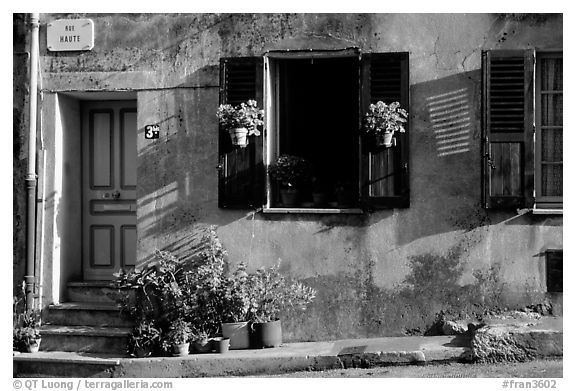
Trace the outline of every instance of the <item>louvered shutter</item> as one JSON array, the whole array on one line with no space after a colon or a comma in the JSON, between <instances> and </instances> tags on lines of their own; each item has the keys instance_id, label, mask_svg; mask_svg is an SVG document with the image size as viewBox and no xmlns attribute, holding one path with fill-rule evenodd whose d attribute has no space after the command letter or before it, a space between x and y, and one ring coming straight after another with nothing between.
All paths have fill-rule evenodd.
<instances>
[{"instance_id":1,"label":"louvered shutter","mask_svg":"<svg viewBox=\"0 0 576 391\"><path fill-rule=\"evenodd\" d=\"M534 168L533 143L533 79L534 51L488 51L483 53L484 115L484 155L483 174L485 207L490 208L521 208L533 205Z\"/></svg>"},{"instance_id":2,"label":"louvered shutter","mask_svg":"<svg viewBox=\"0 0 576 391\"><path fill-rule=\"evenodd\" d=\"M395 133L396 143L395 147L375 147L369 137L362 136L362 184L361 189L363 201L370 209L404 208L409 206L409 143L408 139L409 131L409 123L405 123L406 133ZM408 53L371 53L362 55L361 70L361 118L367 112L370 104L382 101L388 104L397 101L409 112L409 58Z\"/></svg>"},{"instance_id":3,"label":"louvered shutter","mask_svg":"<svg viewBox=\"0 0 576 391\"><path fill-rule=\"evenodd\" d=\"M234 208L238 209L260 207L263 200L264 180L262 136L250 136L247 148L237 148L232 145L228 132L219 128L219 208ZM263 107L263 88L262 73L263 61L261 57L242 57L238 58L222 58L220 62L220 103L227 103L235 106L250 99L255 99L259 107Z\"/></svg>"}]
</instances>

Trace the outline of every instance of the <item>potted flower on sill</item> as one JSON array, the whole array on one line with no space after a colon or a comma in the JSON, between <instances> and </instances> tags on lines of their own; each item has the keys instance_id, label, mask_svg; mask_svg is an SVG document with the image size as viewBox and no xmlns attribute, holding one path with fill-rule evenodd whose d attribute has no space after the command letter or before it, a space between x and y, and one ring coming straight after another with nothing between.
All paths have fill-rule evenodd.
<instances>
[{"instance_id":1,"label":"potted flower on sill","mask_svg":"<svg viewBox=\"0 0 576 391\"><path fill-rule=\"evenodd\" d=\"M192 332L190 324L182 319L177 319L169 326L169 330L166 334L166 341L170 344L173 356L185 356L189 354L190 343L189 342Z\"/></svg>"},{"instance_id":2,"label":"potted flower on sill","mask_svg":"<svg viewBox=\"0 0 576 391\"><path fill-rule=\"evenodd\" d=\"M246 349L250 347L248 319L248 314L250 303L251 292L248 283L248 275L246 271L246 264L240 263L233 274L224 279L222 285L223 289L221 314L222 324L221 322L222 337L231 339L229 349Z\"/></svg>"},{"instance_id":3,"label":"potted flower on sill","mask_svg":"<svg viewBox=\"0 0 576 391\"><path fill-rule=\"evenodd\" d=\"M299 191L299 187L310 179L310 166L307 160L301 157L289 155L280 155L268 168L268 172L271 178L279 184L280 188L280 195L282 203L285 207L292 207L298 205Z\"/></svg>"},{"instance_id":4,"label":"potted flower on sill","mask_svg":"<svg viewBox=\"0 0 576 391\"><path fill-rule=\"evenodd\" d=\"M128 341L128 353L132 356L140 358L151 356L158 347L161 340L161 332L155 325L154 321L141 320L133 329Z\"/></svg>"},{"instance_id":5,"label":"potted flower on sill","mask_svg":"<svg viewBox=\"0 0 576 391\"><path fill-rule=\"evenodd\" d=\"M250 306L251 332L251 345L255 348L278 347L282 342L282 335L280 315L283 311L295 308L303 310L314 298L316 294L315 290L298 282L290 282L280 274L277 267L272 267L268 269L261 268L249 276L249 284L252 294Z\"/></svg>"},{"instance_id":6,"label":"potted flower on sill","mask_svg":"<svg viewBox=\"0 0 576 391\"><path fill-rule=\"evenodd\" d=\"M364 128L367 133L373 135L377 146L391 147L393 144L393 137L395 132L406 132L403 123L407 122L408 113L401 107L399 102L394 102L389 105L379 100L376 104L370 104L368 113L364 115Z\"/></svg>"},{"instance_id":7,"label":"potted flower on sill","mask_svg":"<svg viewBox=\"0 0 576 391\"><path fill-rule=\"evenodd\" d=\"M256 100L249 100L245 103L242 103L235 107L229 104L223 104L218 107L217 111L217 115L219 119L219 123L224 131L228 131L233 145L243 148L248 145L248 136L259 136L260 132L258 128L263 125L263 110L258 109Z\"/></svg>"}]
</instances>

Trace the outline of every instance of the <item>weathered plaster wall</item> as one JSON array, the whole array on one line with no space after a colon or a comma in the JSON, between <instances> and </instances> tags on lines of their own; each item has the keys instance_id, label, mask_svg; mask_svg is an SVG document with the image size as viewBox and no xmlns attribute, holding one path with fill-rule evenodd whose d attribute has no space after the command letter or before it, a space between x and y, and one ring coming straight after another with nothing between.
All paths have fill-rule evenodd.
<instances>
[{"instance_id":1,"label":"weathered plaster wall","mask_svg":"<svg viewBox=\"0 0 576 391\"><path fill-rule=\"evenodd\" d=\"M480 311L479 306L519 305L539 300L544 280L542 251L548 247L562 248L562 218L485 211L480 205L480 141L481 50L501 48L562 48L562 16L516 17L482 14L283 15L250 14L246 15L87 15L95 21L96 43L91 53L43 53L44 89L51 91L74 90L116 90L133 89L138 91L138 124L159 123L162 129L159 141L138 139L138 258L144 261L155 248L166 248L184 254L200 228L215 224L233 263L245 261L253 268L280 263L283 273L305 281L319 290L317 301L306 314L285 319L286 340L324 339L425 332L439 311L466 312ZM411 208L385 211L359 216L326 216L254 215L249 211L230 211L217 209L217 148L218 62L220 57L261 55L270 48L335 48L354 45L367 52L410 51L410 154ZM445 94L455 94L469 103L470 143L454 154L443 155L434 138L430 105ZM71 15L43 15L43 29L49 20Z\"/></svg>"},{"instance_id":2,"label":"weathered plaster wall","mask_svg":"<svg viewBox=\"0 0 576 391\"><path fill-rule=\"evenodd\" d=\"M13 283L14 293L19 292L20 286L24 278L26 257L25 241L26 219L26 187L25 180L27 169L27 145L26 133L28 117L26 106L28 94L27 69L29 63L26 51L26 17L22 14L13 14L13 135L13 264Z\"/></svg>"}]
</instances>

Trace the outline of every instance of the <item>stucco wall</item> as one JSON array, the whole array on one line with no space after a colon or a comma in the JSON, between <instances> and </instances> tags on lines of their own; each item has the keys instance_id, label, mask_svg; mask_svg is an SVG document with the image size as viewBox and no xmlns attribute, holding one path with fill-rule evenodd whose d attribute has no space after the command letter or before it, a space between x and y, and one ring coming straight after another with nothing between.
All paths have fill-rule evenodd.
<instances>
[{"instance_id":1,"label":"stucco wall","mask_svg":"<svg viewBox=\"0 0 576 391\"><path fill-rule=\"evenodd\" d=\"M26 17L22 14L13 14L13 138L13 253L13 283L14 293L18 293L25 274L26 252L25 244L26 238L26 185L25 181L27 169L27 145L26 131L28 123L27 103L28 93L27 69L29 64L27 52L26 29Z\"/></svg>"},{"instance_id":2,"label":"stucco wall","mask_svg":"<svg viewBox=\"0 0 576 391\"><path fill-rule=\"evenodd\" d=\"M88 90L138 90L138 132L148 123L159 123L162 135L157 142L138 137L138 259L145 260L155 248L173 249L183 254L202 227L215 224L232 263L246 261L251 268L280 264L282 272L316 287L320 294L308 313L285 320L285 340L313 340L425 332L440 310L472 312L483 306L519 305L541 300L545 280L542 251L548 248L562 248L562 218L487 211L481 207L480 146L481 51L487 49L562 48L562 16L528 16L413 14L350 15L250 15L86 15L95 21L95 48L89 53L48 53L41 38L43 81L45 91ZM354 216L318 215L265 215L248 211L219 210L217 206L217 149L218 61L222 56L255 56L276 48L335 48L354 45L366 52L410 51L410 171L411 207ZM455 154L445 155L438 149L432 127L431 104L448 93L469 103L470 142ZM43 35L47 21L71 15L42 15Z\"/></svg>"}]
</instances>

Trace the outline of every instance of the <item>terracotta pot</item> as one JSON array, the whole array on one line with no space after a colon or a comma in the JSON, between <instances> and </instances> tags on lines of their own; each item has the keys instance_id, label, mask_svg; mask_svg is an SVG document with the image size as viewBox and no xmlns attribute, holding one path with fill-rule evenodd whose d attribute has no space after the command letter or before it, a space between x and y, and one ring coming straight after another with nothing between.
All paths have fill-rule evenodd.
<instances>
[{"instance_id":1,"label":"terracotta pot","mask_svg":"<svg viewBox=\"0 0 576 391\"><path fill-rule=\"evenodd\" d=\"M152 348L149 346L145 346L147 347L136 347L134 350L134 356L138 358L143 358L148 357L152 355Z\"/></svg>"},{"instance_id":2,"label":"terracotta pot","mask_svg":"<svg viewBox=\"0 0 576 391\"><path fill-rule=\"evenodd\" d=\"M229 134L231 138L232 143L234 146L238 146L242 148L246 147L248 144L248 130L245 128L232 128L234 129L229 129Z\"/></svg>"},{"instance_id":3,"label":"terracotta pot","mask_svg":"<svg viewBox=\"0 0 576 391\"><path fill-rule=\"evenodd\" d=\"M299 191L298 189L292 188L281 188L280 191L280 196L283 206L288 207L293 207L298 205Z\"/></svg>"},{"instance_id":4,"label":"terracotta pot","mask_svg":"<svg viewBox=\"0 0 576 391\"><path fill-rule=\"evenodd\" d=\"M214 350L218 353L225 353L229 351L230 345L230 339L228 338L220 337L216 337L212 339L213 346L213 350Z\"/></svg>"},{"instance_id":5,"label":"terracotta pot","mask_svg":"<svg viewBox=\"0 0 576 391\"><path fill-rule=\"evenodd\" d=\"M238 322L234 323L222 323L222 334L224 338L230 338L230 349L248 349L250 346L250 342L249 329L248 322Z\"/></svg>"},{"instance_id":6,"label":"terracotta pot","mask_svg":"<svg viewBox=\"0 0 576 391\"><path fill-rule=\"evenodd\" d=\"M172 347L173 355L176 356L187 356L189 353L190 344L188 343L183 343L181 344L173 344Z\"/></svg>"},{"instance_id":7,"label":"terracotta pot","mask_svg":"<svg viewBox=\"0 0 576 391\"><path fill-rule=\"evenodd\" d=\"M377 146L382 146L389 147L393 146L394 142L393 141L393 137L394 133L392 132L385 132L376 135L376 142Z\"/></svg>"},{"instance_id":8,"label":"terracotta pot","mask_svg":"<svg viewBox=\"0 0 576 391\"><path fill-rule=\"evenodd\" d=\"M282 344L282 336L281 323L280 319L275 321L260 323L253 323L251 326L251 346L254 348L266 348L277 347Z\"/></svg>"},{"instance_id":9,"label":"terracotta pot","mask_svg":"<svg viewBox=\"0 0 576 391\"><path fill-rule=\"evenodd\" d=\"M313 202L314 206L319 207L324 206L327 204L328 200L328 194L325 192L313 192L312 194Z\"/></svg>"},{"instance_id":10,"label":"terracotta pot","mask_svg":"<svg viewBox=\"0 0 576 391\"><path fill-rule=\"evenodd\" d=\"M196 340L192 342L192 347L194 352L197 353L207 353L211 351L212 347L209 339L203 339L201 340Z\"/></svg>"},{"instance_id":11,"label":"terracotta pot","mask_svg":"<svg viewBox=\"0 0 576 391\"><path fill-rule=\"evenodd\" d=\"M25 345L26 351L26 352L31 353L38 353L41 340L42 339L38 339L38 340L33 341L30 343Z\"/></svg>"}]
</instances>

